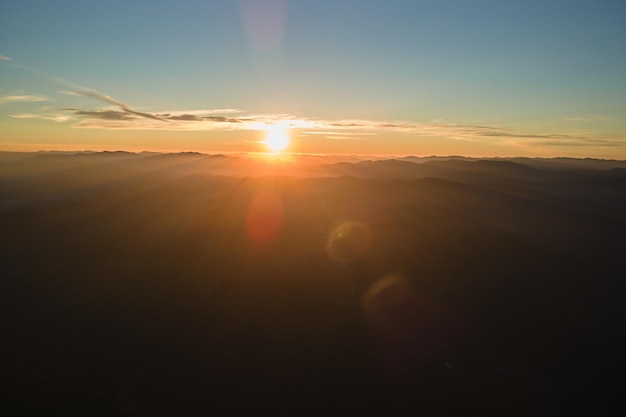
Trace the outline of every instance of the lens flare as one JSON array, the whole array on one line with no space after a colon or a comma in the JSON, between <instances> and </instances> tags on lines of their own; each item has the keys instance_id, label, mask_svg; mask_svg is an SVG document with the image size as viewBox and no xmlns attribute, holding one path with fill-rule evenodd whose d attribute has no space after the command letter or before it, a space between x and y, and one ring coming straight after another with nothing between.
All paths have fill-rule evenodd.
<instances>
[{"instance_id":1,"label":"lens flare","mask_svg":"<svg viewBox=\"0 0 626 417\"><path fill-rule=\"evenodd\" d=\"M327 243L327 252L329 257L334 260L343 264L348 264L364 256L368 251L370 246L371 238L370 230L365 224L354 221L337 221L331 228Z\"/></svg>"},{"instance_id":2,"label":"lens flare","mask_svg":"<svg viewBox=\"0 0 626 417\"><path fill-rule=\"evenodd\" d=\"M265 245L272 241L280 231L283 217L283 205L280 196L273 192L265 191L261 191L254 196L250 203L246 217L246 230L249 241L255 245Z\"/></svg>"}]
</instances>

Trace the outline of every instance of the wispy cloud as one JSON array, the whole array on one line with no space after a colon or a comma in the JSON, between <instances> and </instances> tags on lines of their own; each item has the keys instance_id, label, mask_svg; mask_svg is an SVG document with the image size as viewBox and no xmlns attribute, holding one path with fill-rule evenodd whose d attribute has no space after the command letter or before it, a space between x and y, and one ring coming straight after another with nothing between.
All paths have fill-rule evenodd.
<instances>
[{"instance_id":1,"label":"wispy cloud","mask_svg":"<svg viewBox=\"0 0 626 417\"><path fill-rule=\"evenodd\" d=\"M125 103L115 99L112 97L91 89L81 88L74 91L61 91L62 94L94 98L104 102L118 106L127 113L133 114L142 117L156 120L165 121L165 120L157 116L147 113L139 112L132 109L129 105Z\"/></svg>"},{"instance_id":2,"label":"wispy cloud","mask_svg":"<svg viewBox=\"0 0 626 417\"><path fill-rule=\"evenodd\" d=\"M93 109L76 106L55 109L47 107L40 113L24 113L10 115L15 118L47 120L57 122L74 121L73 127L95 129L132 130L208 131L217 130L260 130L275 126L297 130L301 136L315 136L330 140L364 140L368 137L393 133L434 138L438 137L456 140L499 143L521 147L558 147L562 146L619 147L626 147L626 136L600 137L589 132L525 131L507 127L479 124L456 124L437 119L425 123L406 121L365 120L361 119L326 120L300 117L288 114L254 114L231 108L180 110L149 112L138 111L131 105L98 91L64 82L70 90L60 92L70 96L91 98L108 105ZM0 103L48 101L46 97L29 94L0 95ZM565 121L601 121L609 118L599 115L584 116L566 116Z\"/></svg>"},{"instance_id":3,"label":"wispy cloud","mask_svg":"<svg viewBox=\"0 0 626 417\"><path fill-rule=\"evenodd\" d=\"M355 136L355 131L319 130L307 130L301 132L298 136L305 137L311 136L320 137L324 139L337 140L365 140L369 137L377 135L377 133L372 131L368 131L362 130L358 131L358 136Z\"/></svg>"},{"instance_id":4,"label":"wispy cloud","mask_svg":"<svg viewBox=\"0 0 626 417\"><path fill-rule=\"evenodd\" d=\"M160 113L156 115L161 116L159 117L189 115L202 116L217 114L240 114L244 112L238 109L226 108L224 109L210 109L190 110L176 111L172 111L165 113Z\"/></svg>"},{"instance_id":5,"label":"wispy cloud","mask_svg":"<svg viewBox=\"0 0 626 417\"><path fill-rule=\"evenodd\" d=\"M302 135L315 135L336 136L352 136L352 133L348 132L330 131L320 130L318 131L304 131L303 130ZM373 132L359 132L360 136L367 135L375 135L375 133Z\"/></svg>"},{"instance_id":6,"label":"wispy cloud","mask_svg":"<svg viewBox=\"0 0 626 417\"><path fill-rule=\"evenodd\" d=\"M0 60L5 61L13 61L13 59L7 56L0 54Z\"/></svg>"},{"instance_id":7,"label":"wispy cloud","mask_svg":"<svg viewBox=\"0 0 626 417\"><path fill-rule=\"evenodd\" d=\"M247 114L240 111L227 115L216 115L219 111L207 110L160 112L150 117L138 116L137 112L119 111L107 109L88 111L73 109L73 114L81 120L74 126L80 128L166 130L183 130L187 131L210 130L263 130L269 125L279 125L284 128L301 130L301 135L315 135L331 140L364 140L368 136L373 136L391 132L427 137L443 137L456 140L483 142L491 141L520 147L531 146L574 146L617 147L626 146L626 137L598 138L588 134L533 132L526 132L504 127L495 126L442 123L420 123L401 121L352 120L328 120L306 119L284 114ZM157 116L159 123L153 122ZM170 122L164 125L163 121Z\"/></svg>"},{"instance_id":8,"label":"wispy cloud","mask_svg":"<svg viewBox=\"0 0 626 417\"><path fill-rule=\"evenodd\" d=\"M520 147L564 147L568 146L585 147L626 147L626 134L622 136L604 137L586 133L524 132L509 128L496 126L434 123L388 122L358 120L328 121L325 125L333 130L341 130L351 137L362 136L368 132L401 132L418 136L443 137L458 140L483 142L495 140L502 144L514 145ZM326 138L340 139L341 133L336 132L326 136ZM310 130L307 134L313 134Z\"/></svg>"},{"instance_id":9,"label":"wispy cloud","mask_svg":"<svg viewBox=\"0 0 626 417\"><path fill-rule=\"evenodd\" d=\"M23 94L18 94L14 95L8 95L0 96L0 103L26 102L32 102L51 101L47 98L42 96L37 95Z\"/></svg>"},{"instance_id":10,"label":"wispy cloud","mask_svg":"<svg viewBox=\"0 0 626 417\"><path fill-rule=\"evenodd\" d=\"M170 116L166 116L165 120L191 121L211 121L216 122L237 123L241 123L241 120L237 118L232 118L221 116L201 116L189 114L182 114L184 115Z\"/></svg>"},{"instance_id":11,"label":"wispy cloud","mask_svg":"<svg viewBox=\"0 0 626 417\"><path fill-rule=\"evenodd\" d=\"M626 147L626 136L620 137L606 137L562 136L560 137L555 137L551 139L531 140L525 142L525 145L529 147L594 147L613 148Z\"/></svg>"},{"instance_id":12,"label":"wispy cloud","mask_svg":"<svg viewBox=\"0 0 626 417\"><path fill-rule=\"evenodd\" d=\"M327 139L335 140L352 141L361 140L365 140L364 138L360 137L344 135L329 135L324 137Z\"/></svg>"},{"instance_id":13,"label":"wispy cloud","mask_svg":"<svg viewBox=\"0 0 626 417\"><path fill-rule=\"evenodd\" d=\"M277 125L284 128L297 129L317 128L320 123L297 118L293 116L284 114L246 114L240 110L232 109L217 109L182 111L170 111L154 113L142 113L125 109L121 111L109 108L104 108L93 110L83 110L74 107L61 109L71 113L80 120L74 127L83 128L117 129L166 130L183 130L187 131L200 130L259 130L266 129L268 125ZM120 107L117 100L101 100ZM68 94L79 95L74 92L64 92ZM156 119L159 123L152 122Z\"/></svg>"},{"instance_id":14,"label":"wispy cloud","mask_svg":"<svg viewBox=\"0 0 626 417\"><path fill-rule=\"evenodd\" d=\"M37 119L51 121L59 123L71 120L73 117L63 114L42 114L24 113L19 114L12 114L9 116L18 119Z\"/></svg>"},{"instance_id":15,"label":"wispy cloud","mask_svg":"<svg viewBox=\"0 0 626 417\"><path fill-rule=\"evenodd\" d=\"M131 114L124 112L113 110L108 110L86 111L78 110L74 112L75 115L82 116L95 119L108 120L114 120L118 121L121 120L128 121L137 119L137 117Z\"/></svg>"}]
</instances>

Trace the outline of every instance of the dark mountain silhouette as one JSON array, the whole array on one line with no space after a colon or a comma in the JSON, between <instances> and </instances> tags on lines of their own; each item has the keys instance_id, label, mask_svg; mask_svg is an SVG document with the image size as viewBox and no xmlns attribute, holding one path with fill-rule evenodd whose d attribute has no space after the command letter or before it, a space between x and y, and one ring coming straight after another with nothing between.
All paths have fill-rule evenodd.
<instances>
[{"instance_id":1,"label":"dark mountain silhouette","mask_svg":"<svg viewBox=\"0 0 626 417\"><path fill-rule=\"evenodd\" d=\"M3 317L2 372L9 385L3 415L38 414L87 415L242 415L261 414L284 415L617 415L620 385L614 379L621 374L624 304L621 300L625 262L626 188L624 161L511 158L413 157L356 161L352 158L308 156L285 158L237 155L169 154L114 152L0 154L0 213Z\"/></svg>"}]
</instances>

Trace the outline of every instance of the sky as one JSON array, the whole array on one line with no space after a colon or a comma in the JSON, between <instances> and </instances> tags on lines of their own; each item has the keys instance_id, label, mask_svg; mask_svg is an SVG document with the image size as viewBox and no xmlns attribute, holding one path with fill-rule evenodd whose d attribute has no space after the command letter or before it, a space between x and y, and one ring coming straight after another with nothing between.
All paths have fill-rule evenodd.
<instances>
[{"instance_id":1,"label":"sky","mask_svg":"<svg viewBox=\"0 0 626 417\"><path fill-rule=\"evenodd\" d=\"M531 0L521 1L485 0L242 0L124 1L24 0L0 3L0 151L70 150L193 151L209 153L264 152L266 131L284 130L291 140L287 152L328 154L586 157L626 160L626 3L622 0Z\"/></svg>"}]
</instances>

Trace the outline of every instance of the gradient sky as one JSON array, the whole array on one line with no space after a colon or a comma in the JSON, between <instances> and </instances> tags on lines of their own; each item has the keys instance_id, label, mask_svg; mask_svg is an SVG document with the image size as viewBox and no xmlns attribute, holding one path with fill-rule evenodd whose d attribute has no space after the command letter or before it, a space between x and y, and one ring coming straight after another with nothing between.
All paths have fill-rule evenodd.
<instances>
[{"instance_id":1,"label":"gradient sky","mask_svg":"<svg viewBox=\"0 0 626 417\"><path fill-rule=\"evenodd\" d=\"M20 0L0 4L0 150L88 149L223 152L262 151L263 128L274 123L290 129L293 152L407 155L530 156L569 156L626 159L626 2L622 0L565 1L369 0L190 0L180 1L144 0L95 2L62 0L50 1Z\"/></svg>"}]
</instances>

